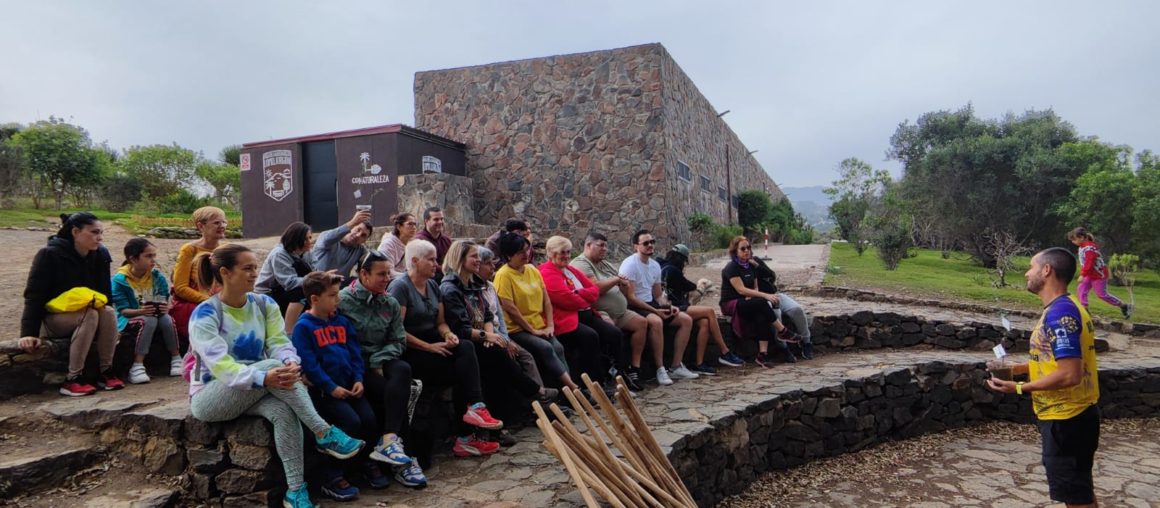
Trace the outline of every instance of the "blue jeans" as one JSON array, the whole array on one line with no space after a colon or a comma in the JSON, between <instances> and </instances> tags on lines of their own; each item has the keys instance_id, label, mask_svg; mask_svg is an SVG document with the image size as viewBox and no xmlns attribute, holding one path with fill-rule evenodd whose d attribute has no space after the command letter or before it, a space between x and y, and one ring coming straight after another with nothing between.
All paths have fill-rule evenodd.
<instances>
[{"instance_id":1,"label":"blue jeans","mask_svg":"<svg viewBox=\"0 0 1160 508\"><path fill-rule=\"evenodd\" d=\"M320 415L329 422L351 436L366 441L368 445L359 455L364 458L378 441L377 424L374 412L364 393L362 397L342 399L338 399L326 394L316 397L315 404ZM343 472L342 461L328 455L321 454L321 477L324 483L328 483L340 477L344 476Z\"/></svg>"}]
</instances>

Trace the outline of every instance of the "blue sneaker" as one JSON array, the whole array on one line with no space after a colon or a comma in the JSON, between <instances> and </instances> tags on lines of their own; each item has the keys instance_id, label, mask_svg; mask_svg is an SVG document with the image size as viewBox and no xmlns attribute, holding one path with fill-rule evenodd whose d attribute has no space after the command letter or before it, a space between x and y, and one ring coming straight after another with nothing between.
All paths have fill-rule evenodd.
<instances>
[{"instance_id":1,"label":"blue sneaker","mask_svg":"<svg viewBox=\"0 0 1160 508\"><path fill-rule=\"evenodd\" d=\"M712 376L717 376L717 370L707 362L705 362L698 365L693 366L691 370L696 373L701 375Z\"/></svg>"},{"instance_id":2,"label":"blue sneaker","mask_svg":"<svg viewBox=\"0 0 1160 508\"><path fill-rule=\"evenodd\" d=\"M350 501L356 499L359 494L359 489L350 483L342 476L330 482L322 485L321 492L328 497L337 501Z\"/></svg>"},{"instance_id":3,"label":"blue sneaker","mask_svg":"<svg viewBox=\"0 0 1160 508\"><path fill-rule=\"evenodd\" d=\"M418 489L424 489L427 485L428 481L416 459L412 458L409 466L397 468L395 479L401 484L407 487Z\"/></svg>"},{"instance_id":4,"label":"blue sneaker","mask_svg":"<svg viewBox=\"0 0 1160 508\"><path fill-rule=\"evenodd\" d=\"M370 454L371 459L396 466L406 466L412 463L412 459L405 452L400 438L396 436L389 441L384 442L384 439L380 437L379 441Z\"/></svg>"},{"instance_id":5,"label":"blue sneaker","mask_svg":"<svg viewBox=\"0 0 1160 508\"><path fill-rule=\"evenodd\" d=\"M310 499L307 486L304 482L298 490L288 490L282 504L284 508L315 508L315 506Z\"/></svg>"},{"instance_id":6,"label":"blue sneaker","mask_svg":"<svg viewBox=\"0 0 1160 508\"><path fill-rule=\"evenodd\" d=\"M340 459L347 459L357 454L365 444L363 440L356 439L349 436L336 426L332 425L325 435L321 438L317 438L317 448L319 451Z\"/></svg>"},{"instance_id":7,"label":"blue sneaker","mask_svg":"<svg viewBox=\"0 0 1160 508\"><path fill-rule=\"evenodd\" d=\"M733 367L739 367L744 365L745 361L739 356L735 353L731 351L718 357L718 363L726 366Z\"/></svg>"},{"instance_id":8,"label":"blue sneaker","mask_svg":"<svg viewBox=\"0 0 1160 508\"><path fill-rule=\"evenodd\" d=\"M390 477L386 475L377 463L373 461L369 461L365 464L364 471L364 476L367 483L372 489L378 490L387 488L390 484Z\"/></svg>"}]
</instances>

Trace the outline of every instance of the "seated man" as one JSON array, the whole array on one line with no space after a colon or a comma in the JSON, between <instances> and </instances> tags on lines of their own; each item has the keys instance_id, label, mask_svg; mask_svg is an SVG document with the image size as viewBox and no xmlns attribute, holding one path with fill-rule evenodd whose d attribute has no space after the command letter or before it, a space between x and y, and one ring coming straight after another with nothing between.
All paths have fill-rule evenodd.
<instances>
[{"instance_id":1,"label":"seated man","mask_svg":"<svg viewBox=\"0 0 1160 508\"><path fill-rule=\"evenodd\" d=\"M494 253L499 253L499 238L505 233L514 233L524 237L528 240L527 254L529 263L534 263L535 252L531 242L533 240L530 227L526 221L514 218L507 220L500 229L486 240L485 246ZM499 263L506 263L506 260L500 258Z\"/></svg>"},{"instance_id":2,"label":"seated man","mask_svg":"<svg viewBox=\"0 0 1160 508\"><path fill-rule=\"evenodd\" d=\"M365 243L374 231L370 221L371 217L370 211L358 210L348 222L336 228L324 232L319 235L312 251L314 270L324 272L333 270L339 275L344 276L344 284L357 277L355 266L366 250Z\"/></svg>"},{"instance_id":3,"label":"seated man","mask_svg":"<svg viewBox=\"0 0 1160 508\"><path fill-rule=\"evenodd\" d=\"M655 251L655 239L648 231L643 229L635 232L632 237L635 253L623 260L618 271L619 275L629 281L629 287L624 293L630 308L655 324L658 319L667 325L676 327L671 371L664 368L662 348L654 347L653 355L657 366L657 382L662 385L672 384L672 378L681 379L694 379L700 376L685 367L682 362L683 355L689 339L693 321L689 315L670 305L663 293L661 281L662 271L658 262L652 258ZM640 373L629 368L629 377Z\"/></svg>"}]
</instances>

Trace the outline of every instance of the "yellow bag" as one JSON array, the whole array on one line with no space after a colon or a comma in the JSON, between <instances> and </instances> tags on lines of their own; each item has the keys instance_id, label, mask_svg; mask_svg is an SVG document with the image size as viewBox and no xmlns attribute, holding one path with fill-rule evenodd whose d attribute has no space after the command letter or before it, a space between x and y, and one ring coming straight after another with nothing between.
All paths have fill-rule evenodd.
<instances>
[{"instance_id":1,"label":"yellow bag","mask_svg":"<svg viewBox=\"0 0 1160 508\"><path fill-rule=\"evenodd\" d=\"M50 300L46 305L46 309L51 313L63 313L80 311L90 306L95 309L99 309L105 306L108 300L106 296L87 287L75 287Z\"/></svg>"}]
</instances>

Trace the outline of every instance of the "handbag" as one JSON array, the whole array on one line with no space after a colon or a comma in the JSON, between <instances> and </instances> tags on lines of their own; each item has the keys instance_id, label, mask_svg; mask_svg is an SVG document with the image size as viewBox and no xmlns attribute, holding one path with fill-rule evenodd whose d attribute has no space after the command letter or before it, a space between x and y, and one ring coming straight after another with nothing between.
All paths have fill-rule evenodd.
<instances>
[{"instance_id":1,"label":"handbag","mask_svg":"<svg viewBox=\"0 0 1160 508\"><path fill-rule=\"evenodd\" d=\"M90 307L97 309L103 308L108 302L108 298L103 294L84 286L70 289L46 303L45 308L51 313L64 313L80 311Z\"/></svg>"}]
</instances>

